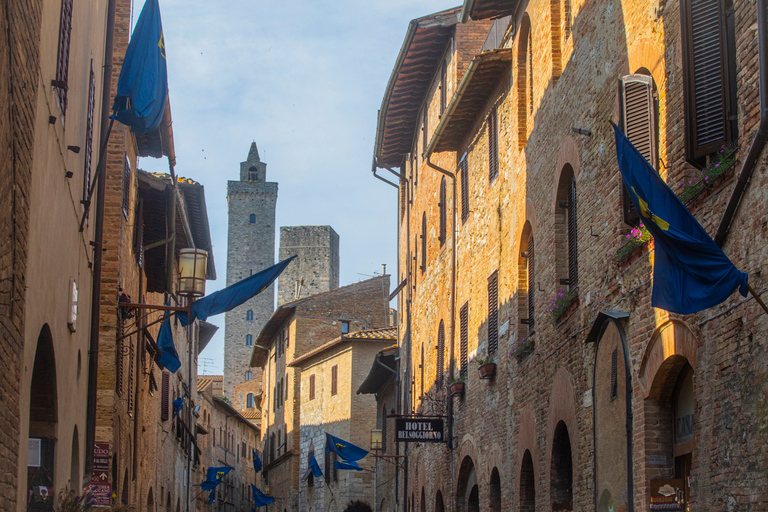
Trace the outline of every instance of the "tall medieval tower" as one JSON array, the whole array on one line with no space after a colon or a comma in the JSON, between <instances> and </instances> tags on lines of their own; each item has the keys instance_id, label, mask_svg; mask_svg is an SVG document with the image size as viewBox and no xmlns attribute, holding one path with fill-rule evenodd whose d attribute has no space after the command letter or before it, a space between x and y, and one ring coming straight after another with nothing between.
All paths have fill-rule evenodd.
<instances>
[{"instance_id":1,"label":"tall medieval tower","mask_svg":"<svg viewBox=\"0 0 768 512\"><path fill-rule=\"evenodd\" d=\"M260 160L255 141L251 146L246 161L240 164L240 181L228 181L228 204L229 208L227 274L227 286L275 264L275 221L278 184L266 182L266 164ZM261 380L260 369L249 367L254 342L274 310L274 284L269 288L240 306L226 313L225 321L224 394L234 402L234 386L250 378Z\"/></svg>"},{"instance_id":2,"label":"tall medieval tower","mask_svg":"<svg viewBox=\"0 0 768 512\"><path fill-rule=\"evenodd\" d=\"M295 254L297 257L278 278L278 304L283 304L294 300L339 288L339 236L331 226L284 226L280 228L280 261Z\"/></svg>"}]
</instances>

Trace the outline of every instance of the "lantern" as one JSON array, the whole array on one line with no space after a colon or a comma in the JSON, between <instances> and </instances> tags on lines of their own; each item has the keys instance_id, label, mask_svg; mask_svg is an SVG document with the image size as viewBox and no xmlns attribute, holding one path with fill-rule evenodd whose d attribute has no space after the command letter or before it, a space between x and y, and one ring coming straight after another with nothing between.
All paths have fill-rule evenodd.
<instances>
[{"instance_id":1,"label":"lantern","mask_svg":"<svg viewBox=\"0 0 768 512\"><path fill-rule=\"evenodd\" d=\"M206 250L186 248L180 250L179 261L179 276L178 293L190 297L202 297L205 293L205 285L208 254Z\"/></svg>"}]
</instances>

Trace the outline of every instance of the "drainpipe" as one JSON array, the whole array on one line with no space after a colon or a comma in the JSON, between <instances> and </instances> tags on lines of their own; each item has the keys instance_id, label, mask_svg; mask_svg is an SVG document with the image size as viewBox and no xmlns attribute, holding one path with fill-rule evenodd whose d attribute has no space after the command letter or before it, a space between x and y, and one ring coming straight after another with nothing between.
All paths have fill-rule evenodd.
<instances>
[{"instance_id":1,"label":"drainpipe","mask_svg":"<svg viewBox=\"0 0 768 512\"><path fill-rule=\"evenodd\" d=\"M743 163L736 185L733 190L714 239L715 243L722 248L729 233L730 227L737 212L741 201L751 180L757 161L764 148L768 134L768 31L766 27L767 16L766 11L766 0L757 0L758 47L760 102L760 123L746 158Z\"/></svg>"},{"instance_id":2,"label":"drainpipe","mask_svg":"<svg viewBox=\"0 0 768 512\"><path fill-rule=\"evenodd\" d=\"M94 238L92 245L94 249L89 356L88 379L88 393L86 419L85 466L84 476L90 481L93 465L93 455L95 443L97 387L100 316L101 282L105 202L106 180L104 176L106 163L106 158L99 157L104 162L97 172L102 176L98 181L97 201L95 215ZM100 139L100 148L105 148L109 137L108 126L111 94L113 49L116 0L109 0L107 11L102 92Z\"/></svg>"},{"instance_id":3,"label":"drainpipe","mask_svg":"<svg viewBox=\"0 0 768 512\"><path fill-rule=\"evenodd\" d=\"M451 284L450 331L449 368L449 379L454 379L454 353L455 331L455 287L456 265L456 180L455 174L448 171L431 162L431 154L425 155L427 165L432 168L444 174L450 178L452 183L451 240ZM449 449L453 449L453 399L448 393L448 409L447 413L448 433L448 445Z\"/></svg>"}]
</instances>

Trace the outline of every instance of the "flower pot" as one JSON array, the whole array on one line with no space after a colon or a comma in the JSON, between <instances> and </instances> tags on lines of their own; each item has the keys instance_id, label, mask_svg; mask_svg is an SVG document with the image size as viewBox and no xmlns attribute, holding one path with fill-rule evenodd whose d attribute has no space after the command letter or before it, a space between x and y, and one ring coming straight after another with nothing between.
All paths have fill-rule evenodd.
<instances>
[{"instance_id":1,"label":"flower pot","mask_svg":"<svg viewBox=\"0 0 768 512\"><path fill-rule=\"evenodd\" d=\"M556 324L562 323L565 319L569 317L578 307L580 303L578 297L574 297L571 301L567 308L558 316L556 320Z\"/></svg>"},{"instance_id":2,"label":"flower pot","mask_svg":"<svg viewBox=\"0 0 768 512\"><path fill-rule=\"evenodd\" d=\"M489 379L495 375L496 369L496 363L490 362L491 363L486 363L479 366L480 379Z\"/></svg>"},{"instance_id":3,"label":"flower pot","mask_svg":"<svg viewBox=\"0 0 768 512\"><path fill-rule=\"evenodd\" d=\"M465 386L465 382L454 382L449 385L449 389L450 393L452 396L456 395L460 395L464 393Z\"/></svg>"}]
</instances>

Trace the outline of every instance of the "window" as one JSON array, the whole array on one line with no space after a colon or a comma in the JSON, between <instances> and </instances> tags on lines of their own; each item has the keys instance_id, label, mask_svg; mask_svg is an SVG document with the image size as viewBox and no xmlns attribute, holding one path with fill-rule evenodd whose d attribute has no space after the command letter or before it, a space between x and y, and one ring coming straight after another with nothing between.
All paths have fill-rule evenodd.
<instances>
[{"instance_id":1,"label":"window","mask_svg":"<svg viewBox=\"0 0 768 512\"><path fill-rule=\"evenodd\" d=\"M440 85L440 118L444 114L446 106L447 98L447 65L445 61L443 61L441 72Z\"/></svg>"},{"instance_id":2,"label":"window","mask_svg":"<svg viewBox=\"0 0 768 512\"><path fill-rule=\"evenodd\" d=\"M61 5L61 9L60 28L58 46L56 80L55 86L58 102L61 109L62 115L66 115L67 98L68 64L69 60L72 20L73 0L62 0Z\"/></svg>"},{"instance_id":3,"label":"window","mask_svg":"<svg viewBox=\"0 0 768 512\"><path fill-rule=\"evenodd\" d=\"M349 321L342 321L341 324L341 330L342 334L348 334L349 332Z\"/></svg>"},{"instance_id":4,"label":"window","mask_svg":"<svg viewBox=\"0 0 768 512\"><path fill-rule=\"evenodd\" d=\"M469 305L467 301L460 309L460 371L459 373L460 377L466 377L468 372L468 307Z\"/></svg>"},{"instance_id":5,"label":"window","mask_svg":"<svg viewBox=\"0 0 768 512\"><path fill-rule=\"evenodd\" d=\"M556 195L557 203L555 211L555 231L557 235L555 241L556 263L556 276L559 280L557 284L567 286L571 292L575 292L578 286L578 248L576 183L573 169L570 164L566 164L561 171Z\"/></svg>"},{"instance_id":6,"label":"window","mask_svg":"<svg viewBox=\"0 0 768 512\"><path fill-rule=\"evenodd\" d=\"M256 166L249 167L248 178L251 181L257 181L258 172Z\"/></svg>"},{"instance_id":7,"label":"window","mask_svg":"<svg viewBox=\"0 0 768 512\"><path fill-rule=\"evenodd\" d=\"M93 142L93 128L95 97L95 79L93 67L93 60L91 59L90 67L89 90L86 124L86 128L84 154L84 170L83 193L83 202L87 204L90 200L90 192L91 170Z\"/></svg>"},{"instance_id":8,"label":"window","mask_svg":"<svg viewBox=\"0 0 768 512\"><path fill-rule=\"evenodd\" d=\"M386 453L387 439L387 411L386 404L383 404L381 412L381 422L380 426L382 433L382 453Z\"/></svg>"},{"instance_id":9,"label":"window","mask_svg":"<svg viewBox=\"0 0 768 512\"><path fill-rule=\"evenodd\" d=\"M118 329L118 338L116 344L116 348L115 353L116 357L115 388L117 396L122 396L123 382L123 363L124 359L123 350L123 337L122 339L123 329L121 324Z\"/></svg>"},{"instance_id":10,"label":"window","mask_svg":"<svg viewBox=\"0 0 768 512\"><path fill-rule=\"evenodd\" d=\"M578 285L578 251L577 228L577 209L576 186L575 176L572 175L570 182L568 201L568 226L568 284L571 292L577 291Z\"/></svg>"},{"instance_id":11,"label":"window","mask_svg":"<svg viewBox=\"0 0 768 512\"><path fill-rule=\"evenodd\" d=\"M252 336L253 335L250 334L246 335L246 346L251 346L253 345L253 341Z\"/></svg>"},{"instance_id":12,"label":"window","mask_svg":"<svg viewBox=\"0 0 768 512\"><path fill-rule=\"evenodd\" d=\"M658 169L658 158L657 154L658 140L658 112L654 79L648 74L639 73L622 77L620 81L621 118L623 130L629 140L638 150L654 169ZM622 190L622 202L624 221L633 226L637 226L640 222L639 216L633 205L628 189L623 185Z\"/></svg>"},{"instance_id":13,"label":"window","mask_svg":"<svg viewBox=\"0 0 768 512\"><path fill-rule=\"evenodd\" d=\"M420 366L419 366L421 374L420 383L420 388L421 392L420 396L423 400L424 393L425 373L425 364L424 343L421 346L421 355Z\"/></svg>"},{"instance_id":14,"label":"window","mask_svg":"<svg viewBox=\"0 0 768 512\"><path fill-rule=\"evenodd\" d=\"M131 339L129 337L128 341L129 349L129 364L128 387L127 408L129 416L133 414L134 406L134 345Z\"/></svg>"},{"instance_id":15,"label":"window","mask_svg":"<svg viewBox=\"0 0 768 512\"><path fill-rule=\"evenodd\" d=\"M425 104L423 112L423 119L422 136L423 134L422 143L422 158L426 152L427 145L428 131L428 105Z\"/></svg>"},{"instance_id":16,"label":"window","mask_svg":"<svg viewBox=\"0 0 768 512\"><path fill-rule=\"evenodd\" d=\"M170 387L170 374L166 371L162 371L162 378L161 407L161 420L166 422L169 418L169 412L168 414L170 399L169 401Z\"/></svg>"},{"instance_id":17,"label":"window","mask_svg":"<svg viewBox=\"0 0 768 512\"><path fill-rule=\"evenodd\" d=\"M313 373L309 378L309 400L314 400L315 398L315 376Z\"/></svg>"},{"instance_id":18,"label":"window","mask_svg":"<svg viewBox=\"0 0 768 512\"><path fill-rule=\"evenodd\" d=\"M498 271L495 271L488 279L488 356L492 355L496 353L498 349Z\"/></svg>"},{"instance_id":19,"label":"window","mask_svg":"<svg viewBox=\"0 0 768 512\"><path fill-rule=\"evenodd\" d=\"M421 264L420 269L422 274L425 273L427 260L426 256L427 250L427 229L426 214L424 211L422 218L421 246Z\"/></svg>"},{"instance_id":20,"label":"window","mask_svg":"<svg viewBox=\"0 0 768 512\"><path fill-rule=\"evenodd\" d=\"M446 196L446 178L443 176L440 187L438 209L439 207L439 232L438 237L441 246L445 244L447 236L446 231L447 231Z\"/></svg>"},{"instance_id":21,"label":"window","mask_svg":"<svg viewBox=\"0 0 768 512\"><path fill-rule=\"evenodd\" d=\"M406 207L406 199L407 191L406 186L407 182L401 178L400 187L400 201L399 205L400 207L400 217L401 223L405 219Z\"/></svg>"},{"instance_id":22,"label":"window","mask_svg":"<svg viewBox=\"0 0 768 512\"><path fill-rule=\"evenodd\" d=\"M470 210L469 205L469 187L468 164L467 154L465 153L460 162L460 175L461 197L461 211L462 223L466 221L469 215Z\"/></svg>"},{"instance_id":23,"label":"window","mask_svg":"<svg viewBox=\"0 0 768 512\"><path fill-rule=\"evenodd\" d=\"M686 129L686 157L692 163L701 165L705 156L720 150L723 145L729 144L737 139L736 71L735 13L732 0L681 0L682 46Z\"/></svg>"},{"instance_id":24,"label":"window","mask_svg":"<svg viewBox=\"0 0 768 512\"><path fill-rule=\"evenodd\" d=\"M256 218L255 214L250 214L249 221L249 223L254 224L255 224L256 220Z\"/></svg>"},{"instance_id":25,"label":"window","mask_svg":"<svg viewBox=\"0 0 768 512\"><path fill-rule=\"evenodd\" d=\"M532 230L530 222L526 222L523 229L520 244L520 253L518 261L518 316L522 325L527 325L527 329L520 328L518 344L523 342L523 340L533 335L534 331L535 276L534 275L534 244Z\"/></svg>"},{"instance_id":26,"label":"window","mask_svg":"<svg viewBox=\"0 0 768 512\"><path fill-rule=\"evenodd\" d=\"M441 320L438 331L437 348L437 353L436 376L435 385L438 391L442 390L443 386L444 366L445 340L445 335L444 322Z\"/></svg>"},{"instance_id":27,"label":"window","mask_svg":"<svg viewBox=\"0 0 768 512\"><path fill-rule=\"evenodd\" d=\"M615 400L618 396L617 367L617 347L612 351L611 362L611 370L610 393L610 399L611 401Z\"/></svg>"},{"instance_id":28,"label":"window","mask_svg":"<svg viewBox=\"0 0 768 512\"><path fill-rule=\"evenodd\" d=\"M527 287L528 323L528 332L529 336L534 333L535 303L535 289L534 244L534 237L531 235L528 242L527 269L528 280Z\"/></svg>"},{"instance_id":29,"label":"window","mask_svg":"<svg viewBox=\"0 0 768 512\"><path fill-rule=\"evenodd\" d=\"M338 365L333 365L331 369L332 376L331 377L331 395L333 396L337 394L338 369Z\"/></svg>"},{"instance_id":30,"label":"window","mask_svg":"<svg viewBox=\"0 0 768 512\"><path fill-rule=\"evenodd\" d=\"M251 393L250 392L247 396L247 408L254 408L255 406L255 402L254 395Z\"/></svg>"},{"instance_id":31,"label":"window","mask_svg":"<svg viewBox=\"0 0 768 512\"><path fill-rule=\"evenodd\" d=\"M519 38L517 60L517 83L518 103L517 107L518 121L518 141L520 150L524 149L527 141L527 135L529 131L529 117L532 113L532 83L533 79L532 66L532 44L530 19L527 12L523 18L519 31Z\"/></svg>"},{"instance_id":32,"label":"window","mask_svg":"<svg viewBox=\"0 0 768 512\"><path fill-rule=\"evenodd\" d=\"M253 321L253 312L252 310L248 310L246 313L246 320L249 321Z\"/></svg>"},{"instance_id":33,"label":"window","mask_svg":"<svg viewBox=\"0 0 768 512\"><path fill-rule=\"evenodd\" d=\"M252 376L252 375L251 371L247 371L245 374L245 380L247 381L251 380Z\"/></svg>"},{"instance_id":34,"label":"window","mask_svg":"<svg viewBox=\"0 0 768 512\"><path fill-rule=\"evenodd\" d=\"M122 209L126 220L128 219L129 213L130 194L131 180L131 174L130 163L127 157L124 157L123 178L122 201Z\"/></svg>"},{"instance_id":35,"label":"window","mask_svg":"<svg viewBox=\"0 0 768 512\"><path fill-rule=\"evenodd\" d=\"M487 121L488 142L489 162L489 183L492 183L498 175L499 170L498 159L498 138L497 115L497 108L494 106L489 115Z\"/></svg>"}]
</instances>

